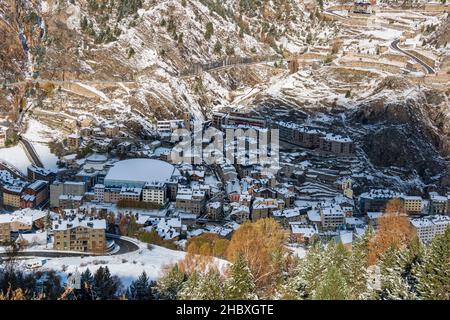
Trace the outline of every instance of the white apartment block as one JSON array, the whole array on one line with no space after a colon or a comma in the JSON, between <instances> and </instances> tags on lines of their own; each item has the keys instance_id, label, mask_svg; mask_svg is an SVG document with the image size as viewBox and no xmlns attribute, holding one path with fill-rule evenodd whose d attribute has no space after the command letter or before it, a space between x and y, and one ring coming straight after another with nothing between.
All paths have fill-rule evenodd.
<instances>
[{"instance_id":1,"label":"white apartment block","mask_svg":"<svg viewBox=\"0 0 450 320\"><path fill-rule=\"evenodd\" d=\"M144 185L142 196L142 201L145 202L155 203L160 205L164 205L167 201L167 187L165 183L157 182L155 183L148 183Z\"/></svg>"},{"instance_id":2,"label":"white apartment block","mask_svg":"<svg viewBox=\"0 0 450 320\"><path fill-rule=\"evenodd\" d=\"M444 234L447 228L450 227L450 217L442 215L437 215L435 216L431 216L418 219L412 219L411 223L417 234L420 240L424 243L428 243L436 236Z\"/></svg>"}]
</instances>

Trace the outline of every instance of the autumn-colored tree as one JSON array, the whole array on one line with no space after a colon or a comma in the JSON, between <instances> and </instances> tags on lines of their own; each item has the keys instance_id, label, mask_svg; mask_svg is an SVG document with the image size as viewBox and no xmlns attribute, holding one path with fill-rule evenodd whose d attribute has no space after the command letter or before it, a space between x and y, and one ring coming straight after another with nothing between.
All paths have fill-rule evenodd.
<instances>
[{"instance_id":1,"label":"autumn-colored tree","mask_svg":"<svg viewBox=\"0 0 450 320\"><path fill-rule=\"evenodd\" d=\"M225 239L216 234L210 233L205 233L197 237L194 237L188 240L186 247L187 251L195 254L199 254L213 256L220 258L225 258L227 248L230 240Z\"/></svg>"},{"instance_id":2,"label":"autumn-colored tree","mask_svg":"<svg viewBox=\"0 0 450 320\"><path fill-rule=\"evenodd\" d=\"M284 250L283 246L286 236L280 225L274 219L269 218L265 219L261 219L255 222L246 222L240 226L233 235L227 250L227 256L229 261L235 261L236 257L240 254L247 262L253 277L256 284L256 289L261 292L267 292L272 286L278 277L281 266L279 258L280 252Z\"/></svg>"},{"instance_id":3,"label":"autumn-colored tree","mask_svg":"<svg viewBox=\"0 0 450 320\"><path fill-rule=\"evenodd\" d=\"M379 217L377 231L373 237L369 240L368 257L369 266L375 264L379 257L392 246L399 249L408 245L414 237L414 233L412 229L403 204L400 199L392 199L387 204L381 216Z\"/></svg>"}]
</instances>

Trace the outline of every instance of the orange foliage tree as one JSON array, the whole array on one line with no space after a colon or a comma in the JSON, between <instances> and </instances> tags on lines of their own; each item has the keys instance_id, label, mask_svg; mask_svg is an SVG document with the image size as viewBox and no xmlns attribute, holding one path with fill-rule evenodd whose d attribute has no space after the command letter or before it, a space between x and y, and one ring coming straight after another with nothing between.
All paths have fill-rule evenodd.
<instances>
[{"instance_id":1,"label":"orange foliage tree","mask_svg":"<svg viewBox=\"0 0 450 320\"><path fill-rule=\"evenodd\" d=\"M375 264L378 259L389 247L393 246L397 248L401 248L406 246L410 243L414 236L414 233L412 229L404 207L402 201L399 199L392 199L387 204L381 216L379 217L377 230L374 236L369 240L368 249L368 261L369 265Z\"/></svg>"},{"instance_id":2,"label":"orange foliage tree","mask_svg":"<svg viewBox=\"0 0 450 320\"><path fill-rule=\"evenodd\" d=\"M205 255L218 257L219 258L226 258L226 252L229 242L230 241L216 234L210 233L205 233L197 237L194 237L188 240L186 247L188 252Z\"/></svg>"},{"instance_id":3,"label":"orange foliage tree","mask_svg":"<svg viewBox=\"0 0 450 320\"><path fill-rule=\"evenodd\" d=\"M239 254L246 260L256 283L257 289L264 291L270 287L278 277L277 276L281 270L280 257L283 257L284 250L284 243L286 239L286 234L278 223L270 218L265 219L261 219L255 222L246 222L237 229L233 235L227 250L227 256L229 261L234 261Z\"/></svg>"}]
</instances>

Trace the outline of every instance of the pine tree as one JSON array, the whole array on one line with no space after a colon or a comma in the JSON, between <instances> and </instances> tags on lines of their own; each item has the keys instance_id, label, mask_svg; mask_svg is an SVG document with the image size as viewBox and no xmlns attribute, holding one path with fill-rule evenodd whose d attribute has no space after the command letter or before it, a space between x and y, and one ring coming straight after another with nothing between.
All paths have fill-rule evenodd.
<instances>
[{"instance_id":1,"label":"pine tree","mask_svg":"<svg viewBox=\"0 0 450 320\"><path fill-rule=\"evenodd\" d=\"M89 269L88 267L81 275L80 279L80 283L81 287L79 291L78 293L77 291L77 299L82 300L90 300L94 299L93 294L93 289L92 291L94 280L94 278L92 274Z\"/></svg>"},{"instance_id":2,"label":"pine tree","mask_svg":"<svg viewBox=\"0 0 450 320\"><path fill-rule=\"evenodd\" d=\"M159 298L169 300L175 300L179 292L182 288L183 284L186 280L186 275L181 271L179 269L178 265L175 265L171 270L162 277L158 283L157 289L159 294Z\"/></svg>"},{"instance_id":3,"label":"pine tree","mask_svg":"<svg viewBox=\"0 0 450 320\"><path fill-rule=\"evenodd\" d=\"M151 300L155 297L153 297L152 288L153 283L150 282L148 277L146 273L145 274L145 270L139 277L138 279L132 282L129 288L129 292L128 294L130 299L137 300Z\"/></svg>"},{"instance_id":4,"label":"pine tree","mask_svg":"<svg viewBox=\"0 0 450 320\"><path fill-rule=\"evenodd\" d=\"M350 298L350 290L347 285L345 278L341 271L337 266L332 265L328 267L328 268L325 274L321 279L315 295L314 294L314 299L323 300L345 300Z\"/></svg>"},{"instance_id":5,"label":"pine tree","mask_svg":"<svg viewBox=\"0 0 450 320\"><path fill-rule=\"evenodd\" d=\"M419 297L423 299L444 300L450 300L450 228L448 228L444 235L436 236L431 242L429 246L425 251L422 263L417 263L413 269L413 273L417 281L417 289Z\"/></svg>"},{"instance_id":6,"label":"pine tree","mask_svg":"<svg viewBox=\"0 0 450 320\"><path fill-rule=\"evenodd\" d=\"M238 254L236 259L234 263L230 269L230 277L225 285L225 298L231 300L247 300L255 298L255 286L251 272L245 260L241 254Z\"/></svg>"},{"instance_id":7,"label":"pine tree","mask_svg":"<svg viewBox=\"0 0 450 320\"><path fill-rule=\"evenodd\" d=\"M200 276L199 274L195 269L189 276L187 281L183 284L182 288L178 294L178 299L183 300L199 300L201 295L199 291L199 286Z\"/></svg>"},{"instance_id":8,"label":"pine tree","mask_svg":"<svg viewBox=\"0 0 450 320\"><path fill-rule=\"evenodd\" d=\"M381 291L379 294L379 298L385 300L397 300L414 299L414 295L412 292L408 282L404 276L405 267L403 254L405 254L405 250L398 250L395 246L391 246L379 259L379 263L381 275Z\"/></svg>"},{"instance_id":9,"label":"pine tree","mask_svg":"<svg viewBox=\"0 0 450 320\"><path fill-rule=\"evenodd\" d=\"M224 300L224 290L223 281L221 278L220 272L215 268L210 268L210 270L205 274L201 276L199 283L199 288L198 288L200 295L201 300Z\"/></svg>"},{"instance_id":10,"label":"pine tree","mask_svg":"<svg viewBox=\"0 0 450 320\"><path fill-rule=\"evenodd\" d=\"M305 297L313 297L318 286L320 281L320 277L323 275L325 268L323 256L320 246L316 244L309 250L307 254L305 259L301 263L300 272L298 276L297 282L304 286Z\"/></svg>"},{"instance_id":11,"label":"pine tree","mask_svg":"<svg viewBox=\"0 0 450 320\"><path fill-rule=\"evenodd\" d=\"M93 290L96 298L102 300L111 300L117 297L116 295L121 285L120 281L117 276L111 276L108 266L104 267L106 268L100 267L94 275L93 286Z\"/></svg>"}]
</instances>

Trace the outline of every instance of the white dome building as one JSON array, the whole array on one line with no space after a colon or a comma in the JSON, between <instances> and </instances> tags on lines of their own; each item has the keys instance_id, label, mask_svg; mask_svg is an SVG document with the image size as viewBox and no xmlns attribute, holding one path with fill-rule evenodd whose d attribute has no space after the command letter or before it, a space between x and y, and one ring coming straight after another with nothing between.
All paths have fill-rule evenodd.
<instances>
[{"instance_id":1,"label":"white dome building","mask_svg":"<svg viewBox=\"0 0 450 320\"><path fill-rule=\"evenodd\" d=\"M141 188L147 183L165 183L180 175L179 171L171 164L163 161L151 159L130 159L116 162L106 175L104 182L105 187L118 187Z\"/></svg>"}]
</instances>

